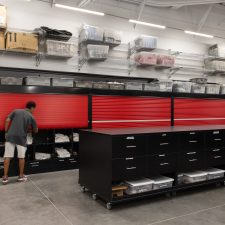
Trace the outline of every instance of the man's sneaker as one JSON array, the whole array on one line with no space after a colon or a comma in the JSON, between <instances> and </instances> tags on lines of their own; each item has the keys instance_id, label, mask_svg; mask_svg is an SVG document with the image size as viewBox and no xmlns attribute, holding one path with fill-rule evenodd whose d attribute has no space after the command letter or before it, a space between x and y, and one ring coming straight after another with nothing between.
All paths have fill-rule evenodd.
<instances>
[{"instance_id":1,"label":"man's sneaker","mask_svg":"<svg viewBox=\"0 0 225 225\"><path fill-rule=\"evenodd\" d=\"M7 184L9 180L8 177L2 177L2 184L5 185Z\"/></svg>"},{"instance_id":2,"label":"man's sneaker","mask_svg":"<svg viewBox=\"0 0 225 225\"><path fill-rule=\"evenodd\" d=\"M26 178L28 177L24 175L21 177L19 176L17 180L19 182L26 182L28 178Z\"/></svg>"}]
</instances>

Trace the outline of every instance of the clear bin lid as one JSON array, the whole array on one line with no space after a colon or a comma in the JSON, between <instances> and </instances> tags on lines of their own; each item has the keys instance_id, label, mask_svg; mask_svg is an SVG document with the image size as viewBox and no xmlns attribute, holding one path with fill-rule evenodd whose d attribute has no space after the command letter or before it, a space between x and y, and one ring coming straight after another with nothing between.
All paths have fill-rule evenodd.
<instances>
[{"instance_id":1,"label":"clear bin lid","mask_svg":"<svg viewBox=\"0 0 225 225\"><path fill-rule=\"evenodd\" d=\"M191 178L203 176L207 176L207 173L202 171L194 171L196 172L184 173L184 176L193 177Z\"/></svg>"},{"instance_id":2,"label":"clear bin lid","mask_svg":"<svg viewBox=\"0 0 225 225\"><path fill-rule=\"evenodd\" d=\"M155 184L159 184L163 183L172 182L175 180L172 178L161 176L162 177L158 177L153 179L154 183Z\"/></svg>"},{"instance_id":3,"label":"clear bin lid","mask_svg":"<svg viewBox=\"0 0 225 225\"><path fill-rule=\"evenodd\" d=\"M144 179L129 181L125 181L126 184L130 185L135 187L140 186L152 184L155 183L151 180L146 178Z\"/></svg>"},{"instance_id":4,"label":"clear bin lid","mask_svg":"<svg viewBox=\"0 0 225 225\"><path fill-rule=\"evenodd\" d=\"M214 168L211 168L207 170L206 173L210 175L222 173L225 173L225 170L218 169Z\"/></svg>"}]
</instances>

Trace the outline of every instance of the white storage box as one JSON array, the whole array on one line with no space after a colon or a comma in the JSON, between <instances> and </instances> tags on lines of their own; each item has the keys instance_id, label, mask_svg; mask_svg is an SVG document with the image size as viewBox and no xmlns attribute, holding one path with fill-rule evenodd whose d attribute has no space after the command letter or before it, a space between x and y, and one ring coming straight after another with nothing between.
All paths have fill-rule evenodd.
<instances>
[{"instance_id":1,"label":"white storage box","mask_svg":"<svg viewBox=\"0 0 225 225\"><path fill-rule=\"evenodd\" d=\"M161 80L159 81L160 87L160 91L163 92L172 92L173 86L173 81L169 80Z\"/></svg>"},{"instance_id":2,"label":"white storage box","mask_svg":"<svg viewBox=\"0 0 225 225\"><path fill-rule=\"evenodd\" d=\"M89 60L106 60L108 56L109 48L109 46L103 45L94 45L88 44L87 46L87 50L86 54L87 52L86 58Z\"/></svg>"},{"instance_id":3,"label":"white storage box","mask_svg":"<svg viewBox=\"0 0 225 225\"><path fill-rule=\"evenodd\" d=\"M51 78L37 77L26 77L25 80L25 85L29 85L44 86L51 86Z\"/></svg>"},{"instance_id":4,"label":"white storage box","mask_svg":"<svg viewBox=\"0 0 225 225\"><path fill-rule=\"evenodd\" d=\"M183 182L186 184L200 182L202 182L207 180L207 174L206 172L198 171L194 171L196 172L184 173L183 180Z\"/></svg>"},{"instance_id":5,"label":"white storage box","mask_svg":"<svg viewBox=\"0 0 225 225\"><path fill-rule=\"evenodd\" d=\"M52 78L52 86L56 86L67 87L73 87L74 83L74 80L73 79L61 78Z\"/></svg>"},{"instance_id":6,"label":"white storage box","mask_svg":"<svg viewBox=\"0 0 225 225\"><path fill-rule=\"evenodd\" d=\"M125 185L129 188L124 192L129 195L136 194L140 193L147 192L151 191L153 186L153 181L149 179L145 178L147 179L136 180L132 181L125 181Z\"/></svg>"},{"instance_id":7,"label":"white storage box","mask_svg":"<svg viewBox=\"0 0 225 225\"><path fill-rule=\"evenodd\" d=\"M185 93L190 93L191 91L192 83L190 82L174 81L173 86L173 90L174 92Z\"/></svg>"},{"instance_id":8,"label":"white storage box","mask_svg":"<svg viewBox=\"0 0 225 225\"><path fill-rule=\"evenodd\" d=\"M76 45L74 43L66 42L51 40L47 40L46 43L46 54L49 56L54 56L61 57L70 58L74 56L76 52Z\"/></svg>"},{"instance_id":9,"label":"white storage box","mask_svg":"<svg viewBox=\"0 0 225 225\"><path fill-rule=\"evenodd\" d=\"M225 70L225 62L223 61L209 60L205 60L205 65L206 69L218 71L222 71L223 73Z\"/></svg>"},{"instance_id":10,"label":"white storage box","mask_svg":"<svg viewBox=\"0 0 225 225\"><path fill-rule=\"evenodd\" d=\"M93 84L93 88L98 89L109 89L109 84L106 82L97 82Z\"/></svg>"},{"instance_id":11,"label":"white storage box","mask_svg":"<svg viewBox=\"0 0 225 225\"><path fill-rule=\"evenodd\" d=\"M179 185L183 184L183 179L184 175L182 174L178 174L177 177L177 184Z\"/></svg>"},{"instance_id":12,"label":"white storage box","mask_svg":"<svg viewBox=\"0 0 225 225\"><path fill-rule=\"evenodd\" d=\"M135 45L135 49L138 51L145 51L152 50L156 48L157 48L157 39L155 37L149 36L145 36L143 35L134 40Z\"/></svg>"},{"instance_id":13,"label":"white storage box","mask_svg":"<svg viewBox=\"0 0 225 225\"><path fill-rule=\"evenodd\" d=\"M89 81L77 81L74 83L75 87L80 88L93 88L93 82Z\"/></svg>"},{"instance_id":14,"label":"white storage box","mask_svg":"<svg viewBox=\"0 0 225 225\"><path fill-rule=\"evenodd\" d=\"M164 189L171 188L173 185L174 179L172 178L162 176L152 179L154 181L153 186L153 190Z\"/></svg>"},{"instance_id":15,"label":"white storage box","mask_svg":"<svg viewBox=\"0 0 225 225\"><path fill-rule=\"evenodd\" d=\"M222 178L224 177L225 170L218 169L214 168L210 168L212 169L207 169L209 170L205 171L208 175L207 174L207 179L210 180Z\"/></svg>"},{"instance_id":16,"label":"white storage box","mask_svg":"<svg viewBox=\"0 0 225 225\"><path fill-rule=\"evenodd\" d=\"M125 83L125 89L128 90L137 90L142 91L143 89L143 84L142 83L134 82L127 82L129 83Z\"/></svg>"},{"instance_id":17,"label":"white storage box","mask_svg":"<svg viewBox=\"0 0 225 225\"><path fill-rule=\"evenodd\" d=\"M225 57L225 44L218 44L214 45L210 47L209 46L208 53L210 56L221 57Z\"/></svg>"},{"instance_id":18,"label":"white storage box","mask_svg":"<svg viewBox=\"0 0 225 225\"><path fill-rule=\"evenodd\" d=\"M220 94L220 85L218 84L206 84L206 94Z\"/></svg>"},{"instance_id":19,"label":"white storage box","mask_svg":"<svg viewBox=\"0 0 225 225\"><path fill-rule=\"evenodd\" d=\"M83 25L83 26L80 32L79 42L103 42L103 40L104 30L101 28L93 26L87 25Z\"/></svg>"},{"instance_id":20,"label":"white storage box","mask_svg":"<svg viewBox=\"0 0 225 225\"><path fill-rule=\"evenodd\" d=\"M139 65L156 65L157 63L157 55L153 53L147 52L140 52L136 54L135 54L134 58L135 62Z\"/></svg>"},{"instance_id":21,"label":"white storage box","mask_svg":"<svg viewBox=\"0 0 225 225\"><path fill-rule=\"evenodd\" d=\"M117 32L106 30L104 32L104 43L107 44L114 46L117 46L121 44L121 39L120 35Z\"/></svg>"},{"instance_id":22,"label":"white storage box","mask_svg":"<svg viewBox=\"0 0 225 225\"><path fill-rule=\"evenodd\" d=\"M124 83L112 82L108 82L109 86L110 89L115 90L124 90L125 88L125 84Z\"/></svg>"},{"instance_id":23,"label":"white storage box","mask_svg":"<svg viewBox=\"0 0 225 225\"><path fill-rule=\"evenodd\" d=\"M221 89L220 92L221 94L225 94L225 85L221 85Z\"/></svg>"},{"instance_id":24,"label":"white storage box","mask_svg":"<svg viewBox=\"0 0 225 225\"><path fill-rule=\"evenodd\" d=\"M23 83L23 78L13 77L2 77L4 78L0 78L0 81L1 85L22 85Z\"/></svg>"},{"instance_id":25,"label":"white storage box","mask_svg":"<svg viewBox=\"0 0 225 225\"><path fill-rule=\"evenodd\" d=\"M192 84L191 93L200 93L204 94L205 92L206 87L205 86L204 84L198 84L194 83Z\"/></svg>"},{"instance_id":26,"label":"white storage box","mask_svg":"<svg viewBox=\"0 0 225 225\"><path fill-rule=\"evenodd\" d=\"M149 83L143 84L143 90L146 91L160 91L160 85L158 81L157 83L155 82L153 83Z\"/></svg>"}]
</instances>

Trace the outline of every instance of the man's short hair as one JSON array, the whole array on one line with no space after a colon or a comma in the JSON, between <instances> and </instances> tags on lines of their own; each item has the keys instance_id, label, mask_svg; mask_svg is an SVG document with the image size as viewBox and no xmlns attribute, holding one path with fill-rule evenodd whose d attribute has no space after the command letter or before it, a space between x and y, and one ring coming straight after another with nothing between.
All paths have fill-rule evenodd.
<instances>
[{"instance_id":1,"label":"man's short hair","mask_svg":"<svg viewBox=\"0 0 225 225\"><path fill-rule=\"evenodd\" d=\"M36 103L33 101L29 101L28 103L27 101L26 107L27 109L36 108Z\"/></svg>"}]
</instances>

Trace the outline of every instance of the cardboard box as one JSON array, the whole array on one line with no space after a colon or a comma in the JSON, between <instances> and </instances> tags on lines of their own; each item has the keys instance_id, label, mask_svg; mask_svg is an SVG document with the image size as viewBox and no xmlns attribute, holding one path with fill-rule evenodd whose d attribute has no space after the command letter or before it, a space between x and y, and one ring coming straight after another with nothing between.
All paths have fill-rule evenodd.
<instances>
[{"instance_id":1,"label":"cardboard box","mask_svg":"<svg viewBox=\"0 0 225 225\"><path fill-rule=\"evenodd\" d=\"M5 49L5 39L4 32L0 32L0 49Z\"/></svg>"},{"instance_id":2,"label":"cardboard box","mask_svg":"<svg viewBox=\"0 0 225 225\"><path fill-rule=\"evenodd\" d=\"M7 26L7 11L5 6L0 5L0 28L6 28Z\"/></svg>"},{"instance_id":3,"label":"cardboard box","mask_svg":"<svg viewBox=\"0 0 225 225\"><path fill-rule=\"evenodd\" d=\"M6 42L6 49L9 50L19 51L23 52L32 53L37 53L38 49L38 36L34 34L28 33L10 32L7 33Z\"/></svg>"}]
</instances>

